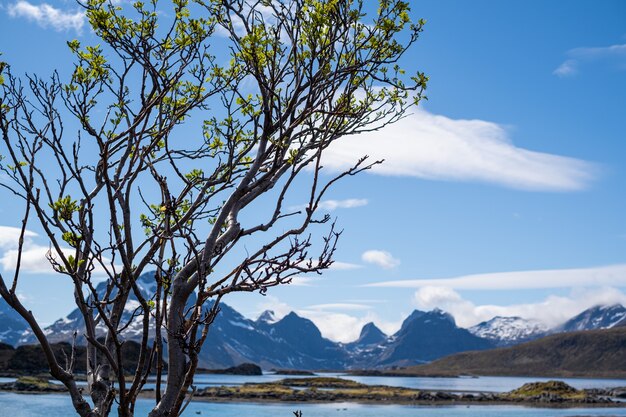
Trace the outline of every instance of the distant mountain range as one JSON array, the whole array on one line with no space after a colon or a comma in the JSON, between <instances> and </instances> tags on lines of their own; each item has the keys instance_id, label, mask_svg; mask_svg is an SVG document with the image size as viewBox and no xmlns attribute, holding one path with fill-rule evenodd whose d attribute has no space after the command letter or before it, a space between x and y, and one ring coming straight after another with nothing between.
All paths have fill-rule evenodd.
<instances>
[{"instance_id":1,"label":"distant mountain range","mask_svg":"<svg viewBox=\"0 0 626 417\"><path fill-rule=\"evenodd\" d=\"M592 330L553 334L540 339L508 347L479 352L463 352L439 359L428 364L405 368L393 372L397 374L418 376L475 375L551 377L626 378L626 327L614 327L609 329Z\"/></svg>"},{"instance_id":2,"label":"distant mountain range","mask_svg":"<svg viewBox=\"0 0 626 417\"><path fill-rule=\"evenodd\" d=\"M264 311L257 320L248 319L226 304L221 304L221 310L210 329L208 338L200 354L200 366L204 368L224 368L247 362L257 363L265 369L277 368L282 369L376 369L408 366L430 362L445 356L461 352L486 350L501 346L509 346L546 336L551 333L610 328L626 325L626 308L620 305L593 307L554 329L548 329L539 323L516 317L497 317L468 329L458 327L451 315L437 309L427 312L416 310L406 318L398 332L389 337L372 323L365 324L357 341L345 344L337 343L324 338L313 322L292 312L279 320L272 311ZM0 341L14 346L37 343L24 321L0 299ZM75 331L80 335L83 327L83 318L76 308L66 317L45 328L46 333L53 343L70 341ZM128 340L138 340L141 329L141 314L136 314L139 303L132 296L124 313L124 320L132 321L123 334ZM154 291L154 274L148 272L139 278L137 285L146 296ZM103 283L96 288L98 292L107 291ZM85 343L80 336L79 343Z\"/></svg>"},{"instance_id":3,"label":"distant mountain range","mask_svg":"<svg viewBox=\"0 0 626 417\"><path fill-rule=\"evenodd\" d=\"M626 325L626 308L618 304L610 306L597 306L586 310L555 329L556 332L568 332L584 330L603 329L608 329L616 327L621 327Z\"/></svg>"}]
</instances>

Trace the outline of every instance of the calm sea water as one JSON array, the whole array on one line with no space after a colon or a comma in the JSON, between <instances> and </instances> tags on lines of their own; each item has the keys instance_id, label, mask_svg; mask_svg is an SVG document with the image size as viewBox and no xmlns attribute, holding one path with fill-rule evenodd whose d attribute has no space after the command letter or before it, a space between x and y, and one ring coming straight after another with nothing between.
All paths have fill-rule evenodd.
<instances>
[{"instance_id":1,"label":"calm sea water","mask_svg":"<svg viewBox=\"0 0 626 417\"><path fill-rule=\"evenodd\" d=\"M389 405L363 405L347 403L319 404L296 404L212 403L196 402L190 404L183 416L188 417L196 416L219 417L293 417L293 410L302 410L304 417L503 417L540 417L609 416L622 417L626 416L626 408L614 409L591 408L587 409L548 409L512 406L445 406L433 407L421 406L417 407ZM0 393L0 417L69 417L73 415L69 399L62 395L39 395ZM153 402L148 400L140 400L137 405L136 416L146 416Z\"/></svg>"},{"instance_id":2,"label":"calm sea water","mask_svg":"<svg viewBox=\"0 0 626 417\"><path fill-rule=\"evenodd\" d=\"M299 409L303 411L303 417L509 417L552 417L605 416L626 417L626 403L624 408L553 409L513 406L425 406L367 405L347 403L315 404L281 404L221 403L193 402L183 416L256 417L293 417L293 411ZM378 377L356 377L339 374L321 374L325 376L338 376L372 385L385 385L437 390L454 391L504 392L518 387L527 382L545 380L540 378L502 377L456 378ZM64 417L74 415L68 397L64 395L41 395L4 393L0 393L0 417ZM251 382L268 382L286 378L281 375L267 374L260 376L208 375L197 375L196 382L197 386L235 385ZM626 381L606 379L561 379L578 388L605 388L619 386L626 386ZM148 399L138 402L136 416L146 416L154 403Z\"/></svg>"},{"instance_id":3,"label":"calm sea water","mask_svg":"<svg viewBox=\"0 0 626 417\"><path fill-rule=\"evenodd\" d=\"M452 391L505 392L515 389L528 382L547 381L551 379L559 379L578 389L587 388L605 388L626 386L626 380L609 379L559 378L513 377L483 377L437 378L415 377L388 377L354 376L338 373L322 373L318 376L328 376L345 378L370 385L385 385L430 390ZM307 378L307 376L289 376L270 374L258 376L220 375L212 374L198 374L195 379L195 383L200 387L206 386L237 385L247 382L269 382L287 378Z\"/></svg>"},{"instance_id":4,"label":"calm sea water","mask_svg":"<svg viewBox=\"0 0 626 417\"><path fill-rule=\"evenodd\" d=\"M616 379L561 378L515 377L471 377L449 378L403 377L352 376L340 373L318 373L316 376L337 377L355 381L369 385L382 385L439 391L464 392L506 392L519 387L528 382L547 381L551 379L561 380L578 389L590 388L626 387L626 380ZM246 383L257 383L272 382L287 378L307 378L311 376L287 376L268 373L257 376L228 375L214 374L197 374L194 383L200 388L211 386L234 386ZM0 377L0 383L15 381L15 378L6 378ZM154 380L146 384L145 388L155 388ZM54 383L58 381L50 380Z\"/></svg>"}]
</instances>

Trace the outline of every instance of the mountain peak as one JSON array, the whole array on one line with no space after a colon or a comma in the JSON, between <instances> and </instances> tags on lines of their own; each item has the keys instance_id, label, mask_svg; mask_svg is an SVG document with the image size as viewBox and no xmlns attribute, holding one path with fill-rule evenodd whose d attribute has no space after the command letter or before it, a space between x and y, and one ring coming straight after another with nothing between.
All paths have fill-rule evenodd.
<instances>
[{"instance_id":1,"label":"mountain peak","mask_svg":"<svg viewBox=\"0 0 626 417\"><path fill-rule=\"evenodd\" d=\"M274 311L272 310L264 310L259 316L256 321L258 323L266 323L271 324L277 322L278 320Z\"/></svg>"},{"instance_id":2,"label":"mountain peak","mask_svg":"<svg viewBox=\"0 0 626 417\"><path fill-rule=\"evenodd\" d=\"M455 324L457 324L456 323L452 315L438 308L437 308L425 313L424 316L432 317L449 321Z\"/></svg>"},{"instance_id":3,"label":"mountain peak","mask_svg":"<svg viewBox=\"0 0 626 417\"><path fill-rule=\"evenodd\" d=\"M416 309L404 320L401 326L401 330L407 327L410 323L420 318L426 314L425 312Z\"/></svg>"},{"instance_id":4,"label":"mountain peak","mask_svg":"<svg viewBox=\"0 0 626 417\"><path fill-rule=\"evenodd\" d=\"M364 346L369 345L378 344L383 342L387 339L387 335L378 328L373 322L369 322L363 326L359 337L353 344L360 346Z\"/></svg>"},{"instance_id":5,"label":"mountain peak","mask_svg":"<svg viewBox=\"0 0 626 417\"><path fill-rule=\"evenodd\" d=\"M363 327L361 331L361 335L362 335L373 330L376 331L380 331L378 327L372 322L367 322Z\"/></svg>"},{"instance_id":6,"label":"mountain peak","mask_svg":"<svg viewBox=\"0 0 626 417\"><path fill-rule=\"evenodd\" d=\"M539 322L534 320L529 320L519 317L509 317L497 316L487 321L484 321L468 329L472 334L495 342L500 346L506 346L534 339L545 335L548 330L546 326Z\"/></svg>"},{"instance_id":7,"label":"mountain peak","mask_svg":"<svg viewBox=\"0 0 626 417\"><path fill-rule=\"evenodd\" d=\"M308 322L309 320L302 317L295 313L296 312L291 311L278 322L287 322L302 321L306 321Z\"/></svg>"},{"instance_id":8,"label":"mountain peak","mask_svg":"<svg viewBox=\"0 0 626 417\"><path fill-rule=\"evenodd\" d=\"M582 312L565 323L556 330L565 332L572 331L602 329L606 329L614 327L619 323L626 319L626 308L620 304L616 304L612 305L597 305Z\"/></svg>"}]
</instances>

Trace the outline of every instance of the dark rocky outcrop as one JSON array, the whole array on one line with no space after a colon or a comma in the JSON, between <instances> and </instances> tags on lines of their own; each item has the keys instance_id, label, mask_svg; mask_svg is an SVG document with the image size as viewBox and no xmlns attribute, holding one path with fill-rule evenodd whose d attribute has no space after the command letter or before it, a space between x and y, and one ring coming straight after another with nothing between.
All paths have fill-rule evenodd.
<instances>
[{"instance_id":1,"label":"dark rocky outcrop","mask_svg":"<svg viewBox=\"0 0 626 417\"><path fill-rule=\"evenodd\" d=\"M204 370L198 371L204 373L220 374L237 375L248 375L253 376L258 375L262 375L263 373L262 369L258 365L251 363L244 363L242 364L224 369Z\"/></svg>"},{"instance_id":2,"label":"dark rocky outcrop","mask_svg":"<svg viewBox=\"0 0 626 417\"><path fill-rule=\"evenodd\" d=\"M2 346L0 346L0 372L7 374L22 374L31 375L44 374L49 372L49 368L42 348L38 345L23 345L15 349L14 348L2 350ZM122 347L123 368L128 372L134 372L140 350L140 346L137 342L131 341L126 341ZM71 359L72 353L72 346L68 343L58 343L50 345L58 363L63 366ZM74 346L74 372L79 373L86 373L86 348L83 346Z\"/></svg>"},{"instance_id":3,"label":"dark rocky outcrop","mask_svg":"<svg viewBox=\"0 0 626 417\"><path fill-rule=\"evenodd\" d=\"M5 391L23 392L44 393L53 393L66 391L66 389L63 385L51 383L47 379L29 376L18 377L17 381L1 384L0 385L0 390Z\"/></svg>"}]
</instances>

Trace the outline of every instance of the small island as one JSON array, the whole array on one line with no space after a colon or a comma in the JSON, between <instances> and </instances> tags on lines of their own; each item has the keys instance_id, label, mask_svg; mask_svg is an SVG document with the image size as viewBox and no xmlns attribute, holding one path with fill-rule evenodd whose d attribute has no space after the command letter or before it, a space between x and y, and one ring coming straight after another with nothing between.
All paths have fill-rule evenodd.
<instances>
[{"instance_id":1,"label":"small island","mask_svg":"<svg viewBox=\"0 0 626 417\"><path fill-rule=\"evenodd\" d=\"M241 386L230 387L226 386L205 388L197 392L196 398L211 401L258 401L281 402L336 402L345 401L374 403L432 405L437 404L447 405L454 404L531 404L545 406L588 406L593 405L615 407L624 406L624 404L615 402L609 398L609 392L599 391L578 390L561 381L552 381L537 383L528 383L517 389L506 393L455 393L444 391L423 390L379 385L368 385L339 378L318 377L314 378L286 379L269 383L248 383Z\"/></svg>"},{"instance_id":2,"label":"small island","mask_svg":"<svg viewBox=\"0 0 626 417\"><path fill-rule=\"evenodd\" d=\"M461 404L492 405L511 404L547 407L578 407L582 406L615 407L625 407L626 403L611 400L624 392L624 388L609 390L578 390L561 381L553 381L528 383L519 388L506 393L470 392L463 393L444 391L425 390L379 385L368 385L346 379L331 377L315 377L313 378L290 378L268 383L248 383L238 386L229 386L209 387L197 390L194 395L194 400L217 402L349 402L391 404L438 405L457 405ZM58 393L66 390L62 385L50 383L46 378L30 377L19 377L16 381L0 384L0 391L34 394ZM146 389L143 393L143 397L154 397L154 389Z\"/></svg>"}]
</instances>

